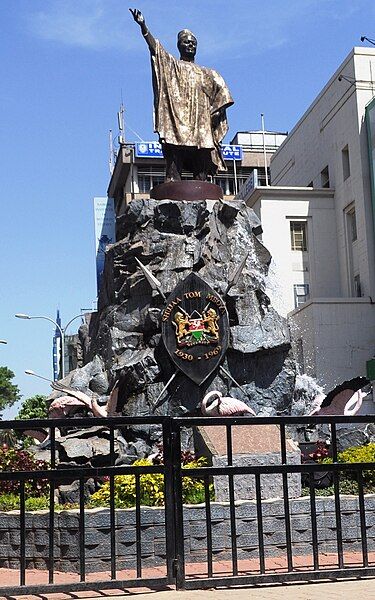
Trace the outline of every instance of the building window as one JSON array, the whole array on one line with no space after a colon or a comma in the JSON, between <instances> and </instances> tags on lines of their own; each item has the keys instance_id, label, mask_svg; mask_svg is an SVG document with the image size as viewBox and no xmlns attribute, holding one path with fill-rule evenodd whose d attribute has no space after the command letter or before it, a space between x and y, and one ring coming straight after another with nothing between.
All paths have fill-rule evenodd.
<instances>
[{"instance_id":1,"label":"building window","mask_svg":"<svg viewBox=\"0 0 375 600\"><path fill-rule=\"evenodd\" d=\"M266 186L266 173L265 168L261 167L257 167L258 183L259 186ZM267 166L267 174L268 182L270 185L270 170Z\"/></svg>"},{"instance_id":2,"label":"building window","mask_svg":"<svg viewBox=\"0 0 375 600\"><path fill-rule=\"evenodd\" d=\"M356 216L356 212L354 208L348 212L347 213L348 225L348 229L349 235L351 242L353 242L357 240L357 233Z\"/></svg>"},{"instance_id":3,"label":"building window","mask_svg":"<svg viewBox=\"0 0 375 600\"><path fill-rule=\"evenodd\" d=\"M156 167L151 166L146 169L142 169L138 168L138 181L139 193L148 193L154 187L164 182L165 178L163 173L160 169Z\"/></svg>"},{"instance_id":4,"label":"building window","mask_svg":"<svg viewBox=\"0 0 375 600\"><path fill-rule=\"evenodd\" d=\"M356 275L355 277L354 275L354 293L355 297L361 297L362 295L360 277L360 275Z\"/></svg>"},{"instance_id":5,"label":"building window","mask_svg":"<svg viewBox=\"0 0 375 600\"><path fill-rule=\"evenodd\" d=\"M225 196L226 195L234 195L235 193L235 187L234 176L232 177L228 176L230 177L215 177L215 184L220 186Z\"/></svg>"},{"instance_id":6,"label":"building window","mask_svg":"<svg viewBox=\"0 0 375 600\"><path fill-rule=\"evenodd\" d=\"M294 284L293 289L294 287L294 294L295 308L297 308L309 300L309 284Z\"/></svg>"},{"instance_id":7,"label":"building window","mask_svg":"<svg viewBox=\"0 0 375 600\"><path fill-rule=\"evenodd\" d=\"M348 293L353 297L362 297L361 283L358 273L359 272L360 256L358 245L356 241L357 239L357 225L355 203L350 204L344 211L345 242L347 258L347 273Z\"/></svg>"},{"instance_id":8,"label":"building window","mask_svg":"<svg viewBox=\"0 0 375 600\"><path fill-rule=\"evenodd\" d=\"M301 373L305 373L305 363L304 356L303 341L300 337L299 339L297 339L295 344L296 358Z\"/></svg>"},{"instance_id":9,"label":"building window","mask_svg":"<svg viewBox=\"0 0 375 600\"><path fill-rule=\"evenodd\" d=\"M299 251L307 251L307 223L304 221L290 221L291 245L291 249Z\"/></svg>"},{"instance_id":10,"label":"building window","mask_svg":"<svg viewBox=\"0 0 375 600\"><path fill-rule=\"evenodd\" d=\"M343 147L342 154L342 159L343 177L344 182L350 175L350 169L349 150L348 145L346 145L344 149Z\"/></svg>"},{"instance_id":11,"label":"building window","mask_svg":"<svg viewBox=\"0 0 375 600\"><path fill-rule=\"evenodd\" d=\"M321 172L321 187L324 188L328 188L330 187L329 174L329 169L327 165Z\"/></svg>"}]
</instances>

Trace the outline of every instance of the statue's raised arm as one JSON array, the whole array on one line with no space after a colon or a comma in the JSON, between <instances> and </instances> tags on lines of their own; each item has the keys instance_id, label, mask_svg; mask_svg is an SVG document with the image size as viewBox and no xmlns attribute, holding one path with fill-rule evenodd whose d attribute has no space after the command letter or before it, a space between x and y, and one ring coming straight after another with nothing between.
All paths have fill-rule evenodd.
<instances>
[{"instance_id":1,"label":"statue's raised arm","mask_svg":"<svg viewBox=\"0 0 375 600\"><path fill-rule=\"evenodd\" d=\"M148 29L146 25L144 17L140 10L128 8L133 17L135 22L140 26L142 34L146 41L149 47L151 53L154 54L155 52L156 44L155 39Z\"/></svg>"}]
</instances>

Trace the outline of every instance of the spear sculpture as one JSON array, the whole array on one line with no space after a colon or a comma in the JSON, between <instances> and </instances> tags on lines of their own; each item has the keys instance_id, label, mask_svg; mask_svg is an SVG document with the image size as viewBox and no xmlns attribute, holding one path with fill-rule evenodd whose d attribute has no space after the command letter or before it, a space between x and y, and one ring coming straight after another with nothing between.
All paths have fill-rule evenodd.
<instances>
[{"instance_id":1,"label":"spear sculpture","mask_svg":"<svg viewBox=\"0 0 375 600\"><path fill-rule=\"evenodd\" d=\"M161 283L145 265L136 257L134 257L139 267L153 290L155 290L161 295L164 300L166 300L166 297L162 289ZM168 388L176 376L178 371L176 370L165 385L161 391L158 397L155 402L151 406L151 411L154 412L158 406L159 406L166 400L163 397L165 392Z\"/></svg>"},{"instance_id":2,"label":"spear sculpture","mask_svg":"<svg viewBox=\"0 0 375 600\"><path fill-rule=\"evenodd\" d=\"M160 282L146 266L136 257L134 257L139 267L143 273L145 277L149 283L152 289L155 290L161 295L164 300L166 300L166 297L163 291L162 292L162 287Z\"/></svg>"},{"instance_id":3,"label":"spear sculpture","mask_svg":"<svg viewBox=\"0 0 375 600\"><path fill-rule=\"evenodd\" d=\"M244 268L249 254L249 252L246 252L242 260L232 274L230 272L229 275L228 280L228 284L225 293L226 297L229 291L229 290L237 284Z\"/></svg>"}]
</instances>

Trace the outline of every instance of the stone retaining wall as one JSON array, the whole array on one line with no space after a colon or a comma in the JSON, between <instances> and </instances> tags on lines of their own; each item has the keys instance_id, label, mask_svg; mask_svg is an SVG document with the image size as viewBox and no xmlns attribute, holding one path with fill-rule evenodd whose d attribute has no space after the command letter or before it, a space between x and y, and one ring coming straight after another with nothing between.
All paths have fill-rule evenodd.
<instances>
[{"instance_id":1,"label":"stone retaining wall","mask_svg":"<svg viewBox=\"0 0 375 600\"><path fill-rule=\"evenodd\" d=\"M92 509L85 511L85 544L86 568L88 572L110 570L110 524L109 509ZM79 515L77 509L55 513L55 569L62 571L79 571ZM141 536L142 566L165 565L165 514L163 508L141 507ZM48 564L48 511L26 513L26 557L28 568L46 568ZM206 522L204 505L190 505L184 507L184 529L186 562L204 561L206 557ZM283 499L262 501L265 556L284 556L286 551ZM256 505L254 501L238 501L236 505L236 517L238 558L258 558L258 543ZM135 509L117 509L116 516L117 569L135 569L136 555ZM310 501L309 497L290 500L293 554L312 554L312 539ZM18 511L0 512L0 567L19 568L20 540ZM231 558L229 503L211 502L212 540L214 560ZM319 552L333 552L337 551L336 542L335 502L333 497L317 497L316 502ZM358 498L354 496L341 496L341 511L344 551L361 551L361 537ZM365 495L367 537L369 550L375 550L375 495Z\"/></svg>"}]
</instances>

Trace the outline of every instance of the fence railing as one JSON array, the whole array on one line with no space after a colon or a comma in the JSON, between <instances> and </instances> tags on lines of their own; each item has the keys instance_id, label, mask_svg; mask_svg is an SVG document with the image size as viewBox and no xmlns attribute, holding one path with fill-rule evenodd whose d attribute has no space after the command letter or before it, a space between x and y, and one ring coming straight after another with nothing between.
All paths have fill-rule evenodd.
<instances>
[{"instance_id":1,"label":"fence railing","mask_svg":"<svg viewBox=\"0 0 375 600\"><path fill-rule=\"evenodd\" d=\"M42 470L3 470L0 474L0 484L5 481L17 481L20 502L18 513L0 513L0 533L8 542L1 545L0 568L7 569L0 595L47 592L77 591L85 589L128 588L139 586L155 587L175 583L178 589L340 577L375 576L375 500L365 494L364 479L375 463L343 463L338 461L338 427L375 423L375 416L356 417L261 417L215 418L125 417L15 421L0 421L0 430L28 431L37 427L49 430L49 467ZM96 425L108 430L108 463L103 466L62 465L57 458L60 430L85 429ZM163 460L161 464L146 466L116 465L115 432L138 427L159 427L163 445ZM181 463L182 431L221 426L225 442L224 461L217 465L214 454L206 467L184 469ZM289 430L304 425L325 425L329 433L332 463L291 463L287 440ZM239 462L234 449L234 440L239 431L249 437L255 425L268 431L267 426L276 426L279 433L278 459L260 464L255 460L255 449ZM37 518L26 510L27 483L46 479L49 484L48 510ZM160 475L164 481L164 506L155 509L141 506L142 478L146 475ZM103 510L90 511L86 506L85 487L87 480L109 481L109 506ZM57 512L56 493L58 486L67 481L78 481L78 506L62 513ZM129 474L134 477L134 509L116 508L116 477ZM183 505L183 486L184 476L204 483L204 503L193 508ZM318 498L314 473L332 473L332 498ZM281 479L281 494L279 500L265 501L263 497L264 483L266 477ZM303 476L307 484L304 500L293 499L290 492L291 478ZM236 483L244 478L253 479L254 498L238 500ZM349 500L340 493L340 479L348 473L356 480L356 494ZM228 502L217 503L212 497L214 483L227 479ZM43 568L48 576L45 583L30 584L27 573L34 567ZM75 572L78 580L65 582L61 572L69 569ZM269 541L272 536L278 539L274 544ZM321 547L326 551L322 559Z\"/></svg>"},{"instance_id":2,"label":"fence railing","mask_svg":"<svg viewBox=\"0 0 375 600\"><path fill-rule=\"evenodd\" d=\"M49 431L50 469L34 471L0 471L0 486L3 481L19 481L20 506L19 511L19 582L0 588L0 593L7 595L27 593L39 593L44 589L50 592L73 591L83 590L87 588L101 589L117 587L137 587L141 585L152 587L173 583L174 540L173 531L174 515L171 461L167 454L171 447L170 438L170 418L135 417L130 419L125 417L110 418L54 419L19 421L0 421L0 430L28 431L42 428ZM141 477L148 474L162 474L165 482L164 524L166 545L164 574L145 575L142 565L141 522ZM48 585L31 585L26 580L28 556L26 540L27 536L25 483L33 480L45 480L49 482L48 530L47 556L45 562L48 573ZM90 548L87 543L87 521L89 512L85 505L85 482L91 479L101 481L108 480L110 486L109 507L105 514L106 522L101 522L101 529L105 528L107 536L108 572L110 580L99 576L98 580L87 582L87 552ZM54 554L57 546L56 531L56 511L55 492L59 484L74 481L79 481L79 500L77 510L76 535L73 540L74 547L74 558L68 562L67 567L75 570L78 562L78 581L66 583L55 583L56 562L61 566L61 546L59 558ZM66 429L70 430L90 428L94 425L108 429L109 439L109 454L108 465L99 467L87 466L61 466L56 459L57 443L56 430ZM115 465L115 430L131 426L160 426L166 460L164 464L148 466ZM117 521L114 486L116 477L121 475L133 475L135 479L135 497L134 520L130 527L134 533L134 544L135 548L133 565L125 561L127 569L118 569L118 544L116 538L116 532L119 527ZM91 556L90 571L97 565L100 571L99 559ZM126 580L121 581L121 573L126 573ZM0 566L7 561L0 559ZM6 552L4 544L2 552Z\"/></svg>"},{"instance_id":3,"label":"fence railing","mask_svg":"<svg viewBox=\"0 0 375 600\"><path fill-rule=\"evenodd\" d=\"M194 589L214 586L264 583L336 577L356 577L375 574L375 551L370 557L368 543L368 531L373 525L375 502L371 502L371 518L366 524L366 512L363 473L374 470L374 463L338 463L338 427L342 425L353 426L363 423L375 423L375 415L356 417L281 417L259 418L250 417L230 418L172 418L175 489L176 530L176 583L178 588ZM183 427L221 427L226 440L226 466L209 466L188 470L189 477L204 479L206 492L205 498L206 547L205 552L206 577L186 576L186 565L184 537L184 512L181 500L181 480L186 475L176 459L181 447L180 432ZM249 428L249 436L253 425L267 426L276 425L279 430L279 446L280 464L251 464L254 456L248 455L248 464L236 465L232 449L234 426ZM277 521L284 535L279 554L285 554L285 563L280 572L275 572L274 565L267 569L264 523L264 510L268 507L262 500L261 480L266 475L281 476L282 480L281 514L283 518ZM288 463L287 440L287 429L304 425L328 425L330 430L330 442L332 462L327 464L311 463L292 464ZM215 574L214 551L212 529L212 504L209 491L209 482L219 476L228 478L230 558L225 574L220 573L221 564ZM254 518L249 520L256 529L257 545L258 564L254 566L254 561L246 561L240 570L237 523L243 524L236 514L241 507L236 503L234 479L253 475L255 482ZM299 556L295 557L294 546L295 527L293 522L296 513L291 510L291 500L289 492L289 479L294 474L304 474L308 477L309 505L309 519L310 523L312 564L307 567L302 564ZM333 498L334 506L330 508L330 517L334 519L334 526L329 529L335 534L335 549L330 553L332 562L336 553L336 564L323 564L319 557L320 538L325 538L318 518L316 488L314 473L331 472L333 481ZM344 544L347 540L347 533L343 531L342 500L340 493L340 476L349 473L354 474L357 481L357 498L356 507L350 511L350 515L358 524L358 538L348 543L347 562L345 558ZM358 548L358 541L362 550L354 556L356 564L353 564L353 548ZM370 547L375 550L375 526ZM222 562L219 552L218 563Z\"/></svg>"}]
</instances>

